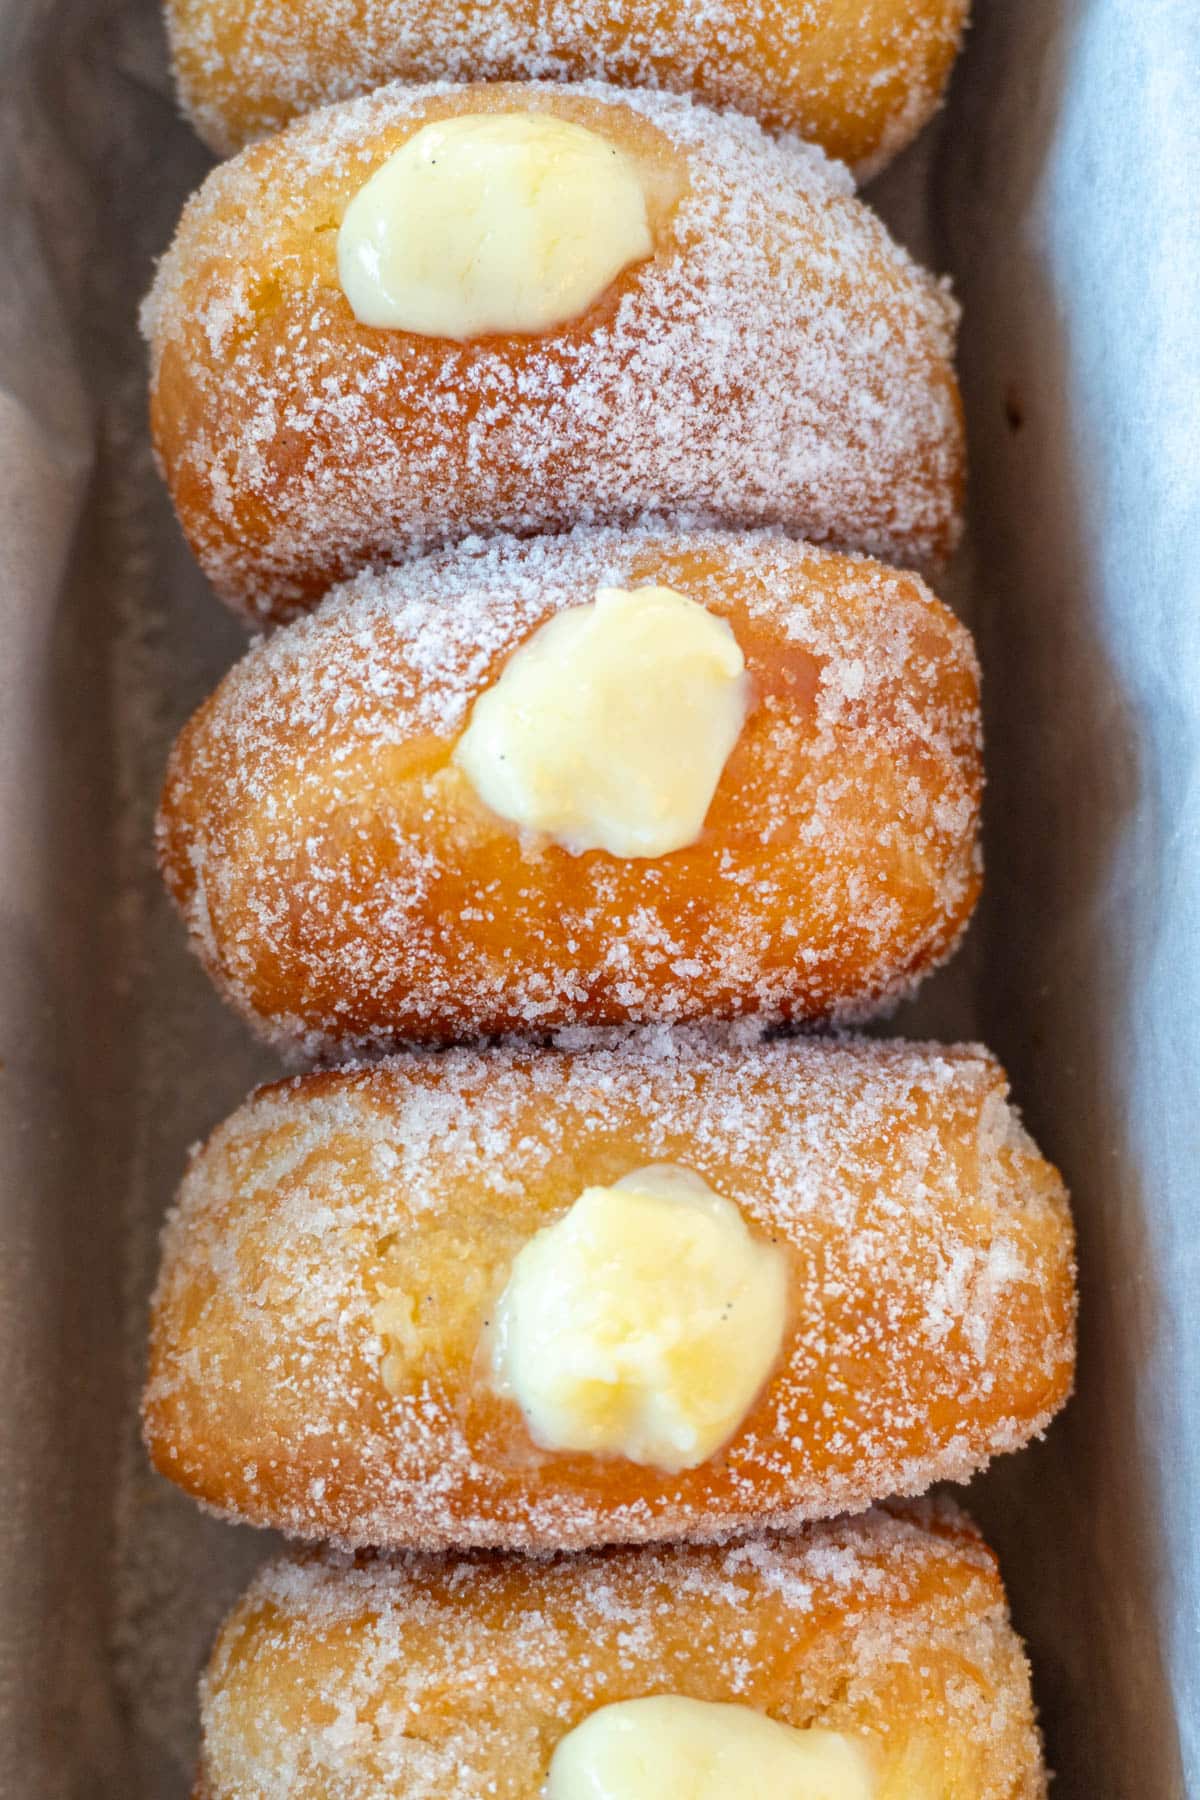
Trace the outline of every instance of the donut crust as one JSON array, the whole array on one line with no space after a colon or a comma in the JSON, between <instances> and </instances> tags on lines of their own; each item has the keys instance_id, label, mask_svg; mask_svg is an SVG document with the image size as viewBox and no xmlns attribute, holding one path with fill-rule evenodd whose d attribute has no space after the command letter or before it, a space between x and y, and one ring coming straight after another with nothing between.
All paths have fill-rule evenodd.
<instances>
[{"instance_id":1,"label":"donut crust","mask_svg":"<svg viewBox=\"0 0 1200 1800\"><path fill-rule=\"evenodd\" d=\"M794 139L772 142L753 120L710 112L674 95L533 84L392 87L310 115L213 172L186 209L142 314L151 350L151 425L158 456L185 532L220 595L252 617L277 620L307 608L340 578L478 533L542 534L584 524L629 524L651 513L734 527L776 524L809 538L921 565L945 555L957 537L963 476L962 413L951 362L957 313L944 288L918 269L853 193L846 173ZM625 271L580 319L541 335L484 337L464 343L359 325L336 277L336 230L351 198L380 164L426 122L465 112L546 110L604 134L643 172L656 254Z\"/></svg>"},{"instance_id":2,"label":"donut crust","mask_svg":"<svg viewBox=\"0 0 1200 1800\"><path fill-rule=\"evenodd\" d=\"M922 1493L934 1480L960 1479L1039 1433L1069 1395L1074 1358L1074 1248L1064 1188L1007 1105L1004 1072L982 1049L802 1040L746 1044L746 1035L655 1031L613 1045L557 1052L519 1048L407 1056L367 1069L315 1074L261 1090L196 1153L165 1234L143 1417L154 1464L191 1494L230 1517L356 1547L555 1549L722 1534L858 1509L890 1493ZM483 1348L486 1323L520 1245L594 1186L660 1161L684 1165L738 1204L750 1230L781 1246L789 1259L789 1317L777 1366L729 1443L704 1465L673 1475L616 1458L549 1452L534 1445L515 1406L492 1391Z\"/></svg>"},{"instance_id":3,"label":"donut crust","mask_svg":"<svg viewBox=\"0 0 1200 1800\"><path fill-rule=\"evenodd\" d=\"M158 826L162 869L200 957L228 999L277 1048L317 1057L522 1030L713 1017L854 1018L907 992L954 948L980 892L978 829L982 781L978 673L969 635L916 577L769 536L658 533L579 533L538 544L492 541L351 584L309 618L256 645L183 731L169 763ZM450 756L476 697L496 679L511 653L559 608L589 602L600 584L630 586L670 584L729 621L748 661L753 703L696 843L662 858L627 859L599 850L581 856L519 831L487 810Z\"/></svg>"},{"instance_id":4,"label":"donut crust","mask_svg":"<svg viewBox=\"0 0 1200 1800\"><path fill-rule=\"evenodd\" d=\"M555 1743L602 1705L662 1692L751 1706L797 1729L817 1725L855 1735L876 1762L879 1800L1041 1800L1047 1790L1026 1659L1011 1625L996 1564L967 1520L946 1504L886 1511L809 1528L796 1536L731 1547L672 1547L531 1563L470 1559L442 1563L416 1558L353 1564L330 1553L278 1561L262 1573L225 1625L202 1685L203 1747L198 1800L475 1800L538 1800Z\"/></svg>"},{"instance_id":5,"label":"donut crust","mask_svg":"<svg viewBox=\"0 0 1200 1800\"><path fill-rule=\"evenodd\" d=\"M766 127L796 133L868 177L911 141L933 111L950 71L966 20L967 0L789 0L716 1L701 8L676 0L648 9L633 9L612 0L422 0L276 0L268 8L249 0L167 0L167 20L181 101L207 144L224 156L319 105L367 92L389 81L595 79L625 87L666 89L756 116Z\"/></svg>"}]
</instances>

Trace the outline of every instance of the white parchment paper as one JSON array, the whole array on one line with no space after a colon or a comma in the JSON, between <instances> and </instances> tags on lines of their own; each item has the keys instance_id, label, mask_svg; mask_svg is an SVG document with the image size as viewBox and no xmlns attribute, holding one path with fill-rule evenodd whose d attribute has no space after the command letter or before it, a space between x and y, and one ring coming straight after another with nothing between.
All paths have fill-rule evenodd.
<instances>
[{"instance_id":1,"label":"white parchment paper","mask_svg":"<svg viewBox=\"0 0 1200 1800\"><path fill-rule=\"evenodd\" d=\"M978 20L946 113L871 195L917 252L953 273L967 307L962 356L974 457L973 543L943 589L980 630L989 711L989 897L964 955L892 1029L987 1037L1008 1062L1032 1127L1074 1186L1085 1268L1081 1393L1043 1447L997 1468L968 1495L1002 1553L1019 1625L1028 1633L1062 1800L1173 1800L1200 1789L1200 1628L1196 1502L1200 1455L1200 1128L1196 1123L1200 784L1200 208L1194 121L1200 84L1200 9L1195 0L977 0ZM171 736L236 655L241 639L192 568L150 464L134 306L207 157L175 114L154 0L0 0L0 1325L0 1793L8 1800L184 1800L194 1751L193 1683L217 1620L269 1541L207 1520L144 1468L133 1426L146 1298L155 1270L157 1228L190 1143L273 1069L192 966L153 869L149 824Z\"/></svg>"},{"instance_id":2,"label":"white parchment paper","mask_svg":"<svg viewBox=\"0 0 1200 1800\"><path fill-rule=\"evenodd\" d=\"M951 108L939 196L949 255L967 308L963 366L974 453L975 597L991 728L990 887L981 927L980 1027L1008 1063L1031 1126L1062 1163L1074 1190L1082 1260L1082 1341L1078 1399L1039 1453L997 1471L980 1508L1004 1556L1037 1660L1039 1691L1064 1792L1085 1797L1200 1794L1200 1356L1200 1022L1200 185L1194 121L1200 69L1200 9L1193 0L998 0L982 12Z\"/></svg>"}]
</instances>

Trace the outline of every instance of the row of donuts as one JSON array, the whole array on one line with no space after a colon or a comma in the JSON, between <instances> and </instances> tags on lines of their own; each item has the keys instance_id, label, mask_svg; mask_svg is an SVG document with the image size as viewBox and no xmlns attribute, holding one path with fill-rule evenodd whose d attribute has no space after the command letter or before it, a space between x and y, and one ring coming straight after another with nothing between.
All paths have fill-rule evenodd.
<instances>
[{"instance_id":1,"label":"row of donuts","mask_svg":"<svg viewBox=\"0 0 1200 1800\"><path fill-rule=\"evenodd\" d=\"M313 1543L267 1569L226 1624L204 1682L200 1800L536 1800L777 1792L808 1800L1005 1800L1046 1791L1027 1668L991 1557L953 1506L919 1501L833 1518L973 1472L1042 1431L1071 1390L1075 1307L1072 1231L1062 1182L1021 1129L997 1063L979 1048L779 1036L777 1026L866 1019L951 953L979 896L979 677L969 637L919 578L852 551L929 564L956 540L964 469L950 298L896 246L822 151L689 99L731 102L871 167L900 145L932 105L963 20L956 3L668 7L634 25L625 7L500 5L176 0L168 9L183 96L219 148L299 116L215 171L189 205L146 304L155 445L183 527L219 594L272 634L258 640L176 742L159 813L163 873L215 982L267 1042L304 1061L387 1056L263 1088L195 1153L165 1235L143 1416L155 1465L209 1508ZM365 89L420 72L517 80Z\"/></svg>"}]
</instances>

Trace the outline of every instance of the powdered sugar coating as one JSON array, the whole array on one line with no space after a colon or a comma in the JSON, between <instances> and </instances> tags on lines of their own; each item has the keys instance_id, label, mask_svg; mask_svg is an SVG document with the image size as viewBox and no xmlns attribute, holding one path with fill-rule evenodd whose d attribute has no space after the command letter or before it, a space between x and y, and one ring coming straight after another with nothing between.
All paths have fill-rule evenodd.
<instances>
[{"instance_id":1,"label":"powdered sugar coating","mask_svg":"<svg viewBox=\"0 0 1200 1800\"><path fill-rule=\"evenodd\" d=\"M196 1153L165 1235L146 1396L146 1434L156 1465L199 1498L234 1517L348 1544L558 1548L683 1536L699 1538L859 1508L882 1496L966 1476L1041 1431L1069 1393L1073 1362L1074 1284L1070 1222L1060 1180L1018 1126L997 1064L980 1049L865 1042L764 1041L709 1030L649 1033L586 1049L454 1051L298 1079L259 1092ZM790 1273L789 1324L779 1364L729 1444L709 1462L677 1476L611 1459L538 1451L513 1407L495 1396L484 1366L487 1318L521 1244L592 1186L662 1161L689 1168L739 1206L750 1230L787 1251Z\"/></svg>"},{"instance_id":2,"label":"powdered sugar coating","mask_svg":"<svg viewBox=\"0 0 1200 1800\"><path fill-rule=\"evenodd\" d=\"M797 1535L719 1549L667 1548L519 1565L474 1559L442 1564L411 1558L355 1566L332 1553L268 1566L237 1609L219 1641L202 1689L206 1800L481 1800L537 1800L555 1743L599 1706L661 1691L748 1705L801 1729L815 1723L852 1734L869 1752L878 1779L877 1800L1036 1800L1046 1789L1025 1659L1011 1627L994 1563L960 1515L944 1505L836 1522Z\"/></svg>"},{"instance_id":3,"label":"powdered sugar coating","mask_svg":"<svg viewBox=\"0 0 1200 1800\"><path fill-rule=\"evenodd\" d=\"M953 949L979 893L978 814L982 781L977 668L969 636L915 577L766 534L583 531L543 541L490 540L348 584L310 617L256 645L182 735L168 771L159 833L164 869L202 959L235 1006L277 1047L314 1056L565 1025L746 1015L846 1018L894 1000ZM475 697L495 680L510 653L556 611L590 601L601 585L628 587L662 580L729 621L748 661L753 703L696 843L666 857L634 861L599 851L577 858L494 819L448 759Z\"/></svg>"},{"instance_id":4,"label":"powdered sugar coating","mask_svg":"<svg viewBox=\"0 0 1200 1800\"><path fill-rule=\"evenodd\" d=\"M188 537L221 595L254 616L278 619L313 603L337 578L481 531L531 534L591 523L630 523L650 512L735 527L767 524L906 562L926 562L949 550L958 532L963 453L960 407L951 365L957 311L944 289L917 268L852 192L847 172L796 140L772 141L751 121L668 95L535 84L393 87L313 114L215 171L189 205L143 311L152 353L152 418L160 459ZM608 135L644 172L657 248L653 259L626 272L581 320L538 338L486 338L464 345L358 325L336 280L335 229L350 199L388 154L430 118L466 111L546 109Z\"/></svg>"},{"instance_id":5,"label":"powdered sugar coating","mask_svg":"<svg viewBox=\"0 0 1200 1800\"><path fill-rule=\"evenodd\" d=\"M652 8L627 6L620 0L312 0L168 0L167 13L177 76L184 105L207 143L224 155L315 106L368 91L389 80L602 79L623 86L691 92L712 106L733 106L772 127L793 130L868 175L911 140L932 111L953 59L967 10L967 0L740 0L669 0Z\"/></svg>"}]
</instances>

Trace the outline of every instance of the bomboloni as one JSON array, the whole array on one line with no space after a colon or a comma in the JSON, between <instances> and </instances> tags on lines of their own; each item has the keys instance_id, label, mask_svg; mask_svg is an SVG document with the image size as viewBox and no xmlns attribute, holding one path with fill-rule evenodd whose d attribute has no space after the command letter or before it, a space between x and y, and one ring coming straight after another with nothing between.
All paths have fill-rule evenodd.
<instances>
[{"instance_id":1,"label":"bomboloni","mask_svg":"<svg viewBox=\"0 0 1200 1800\"><path fill-rule=\"evenodd\" d=\"M733 107L817 144L865 178L905 146L930 116L951 67L968 10L966 0L802 0L707 0L702 7L671 0L650 10L610 0L360 0L351 8L337 0L166 0L176 75L185 107L209 145L224 155L318 105L372 90L388 81L558 79L596 78L622 85L687 92L716 107Z\"/></svg>"},{"instance_id":2,"label":"bomboloni","mask_svg":"<svg viewBox=\"0 0 1200 1800\"><path fill-rule=\"evenodd\" d=\"M275 1561L262 1572L223 1628L202 1686L201 1800L286 1795L288 1800L476 1800L482 1793L517 1800L657 1800L676 1791L704 1800L800 1795L829 1800L1045 1800L1046 1781L1023 1647L1013 1630L996 1564L967 1519L947 1504L876 1512L782 1537L727 1547L679 1546L523 1563L499 1559L374 1559L357 1564L331 1553Z\"/></svg>"},{"instance_id":3,"label":"bomboloni","mask_svg":"<svg viewBox=\"0 0 1200 1800\"><path fill-rule=\"evenodd\" d=\"M311 1075L261 1090L196 1153L167 1229L152 1326L144 1431L155 1466L196 1497L232 1518L357 1547L560 1549L669 1538L705 1538L859 1509L880 1498L962 1478L1038 1434L1069 1395L1075 1352L1072 1230L1061 1180L1019 1126L1000 1067L984 1051L892 1043L752 1040L708 1030L637 1034L613 1046L416 1053L369 1068Z\"/></svg>"},{"instance_id":4,"label":"bomboloni","mask_svg":"<svg viewBox=\"0 0 1200 1800\"><path fill-rule=\"evenodd\" d=\"M168 766L158 830L162 868L199 956L225 995L279 1049L323 1058L497 1033L754 1014L794 1019L854 1019L902 996L954 949L981 889L978 829L982 780L978 672L969 635L916 577L765 534L643 532L574 534L533 544L494 540L354 581L311 616L255 645L181 734Z\"/></svg>"},{"instance_id":5,"label":"bomboloni","mask_svg":"<svg viewBox=\"0 0 1200 1800\"><path fill-rule=\"evenodd\" d=\"M534 534L662 516L734 528L776 524L800 536L924 566L951 550L959 530L964 458L961 408L952 363L957 310L944 287L917 267L855 195L846 172L797 140L772 141L754 121L665 94L529 83L391 88L312 114L213 172L187 209L142 313L151 352L151 420L157 453L185 532L220 595L254 619L279 620L313 605L331 585L363 568L484 533Z\"/></svg>"}]
</instances>

